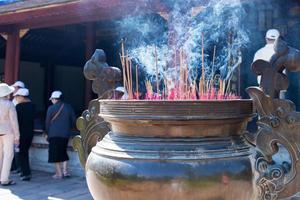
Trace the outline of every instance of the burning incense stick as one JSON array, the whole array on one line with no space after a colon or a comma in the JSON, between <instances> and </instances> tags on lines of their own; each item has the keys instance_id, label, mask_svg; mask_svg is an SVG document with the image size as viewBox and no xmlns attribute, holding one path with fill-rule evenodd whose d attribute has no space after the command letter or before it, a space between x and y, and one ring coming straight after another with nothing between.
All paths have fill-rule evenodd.
<instances>
[{"instance_id":1,"label":"burning incense stick","mask_svg":"<svg viewBox=\"0 0 300 200\"><path fill-rule=\"evenodd\" d=\"M121 45L121 54L120 58L121 56L121 60L123 75L123 85L126 93L127 92L128 94L127 87L126 74L125 59L125 55L124 42L122 38Z\"/></svg>"},{"instance_id":2,"label":"burning incense stick","mask_svg":"<svg viewBox=\"0 0 300 200\"><path fill-rule=\"evenodd\" d=\"M212 66L212 72L214 73L215 57L216 57L216 45L214 45L213 55Z\"/></svg>"},{"instance_id":3,"label":"burning incense stick","mask_svg":"<svg viewBox=\"0 0 300 200\"><path fill-rule=\"evenodd\" d=\"M138 65L136 65L136 98L139 99L139 85L138 72Z\"/></svg>"},{"instance_id":4,"label":"burning incense stick","mask_svg":"<svg viewBox=\"0 0 300 200\"><path fill-rule=\"evenodd\" d=\"M204 33L202 33L202 77L204 81L205 79L205 74L204 59Z\"/></svg>"},{"instance_id":5,"label":"burning incense stick","mask_svg":"<svg viewBox=\"0 0 300 200\"><path fill-rule=\"evenodd\" d=\"M204 33L202 33L202 71L201 78L199 84L200 95L199 95L200 97L203 96L204 92L205 94L205 73L204 58Z\"/></svg>"},{"instance_id":6,"label":"burning incense stick","mask_svg":"<svg viewBox=\"0 0 300 200\"><path fill-rule=\"evenodd\" d=\"M132 100L134 96L133 93L133 86L132 71L132 62L130 58L129 60L129 71L130 75L129 73L130 87L131 94L131 98Z\"/></svg>"},{"instance_id":7,"label":"burning incense stick","mask_svg":"<svg viewBox=\"0 0 300 200\"><path fill-rule=\"evenodd\" d=\"M186 99L189 99L190 93L189 95L190 91L189 93L190 89L189 91L188 78L188 69L187 71L188 67L186 65L185 72L185 77L184 82L185 80L185 93Z\"/></svg>"},{"instance_id":8,"label":"burning incense stick","mask_svg":"<svg viewBox=\"0 0 300 200\"><path fill-rule=\"evenodd\" d=\"M130 70L129 72L130 68L129 66L130 66L128 55L127 57L126 55L125 60L125 64L127 79L127 81L128 85L127 83L128 94L128 98L131 99L133 98L132 93L131 87L131 83Z\"/></svg>"},{"instance_id":9,"label":"burning incense stick","mask_svg":"<svg viewBox=\"0 0 300 200\"><path fill-rule=\"evenodd\" d=\"M153 90L151 82L148 80L146 80L145 83L147 93L146 97L148 100L152 100L154 98L153 94Z\"/></svg>"},{"instance_id":10,"label":"burning incense stick","mask_svg":"<svg viewBox=\"0 0 300 200\"><path fill-rule=\"evenodd\" d=\"M180 66L179 71L179 98L181 99L183 98L184 90L184 77L183 62L183 52L181 48L180 53L180 63L179 68Z\"/></svg>"},{"instance_id":11,"label":"burning incense stick","mask_svg":"<svg viewBox=\"0 0 300 200\"><path fill-rule=\"evenodd\" d=\"M157 53L156 44L155 47L155 61L156 75L156 84L157 94L161 93L159 91L159 79L158 74L159 76L158 67L158 60Z\"/></svg>"}]
</instances>

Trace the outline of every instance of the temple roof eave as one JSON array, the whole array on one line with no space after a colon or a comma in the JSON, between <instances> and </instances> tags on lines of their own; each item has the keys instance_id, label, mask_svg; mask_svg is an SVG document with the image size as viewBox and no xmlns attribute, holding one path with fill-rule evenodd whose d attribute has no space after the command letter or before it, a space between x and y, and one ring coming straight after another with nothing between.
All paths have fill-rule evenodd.
<instances>
[{"instance_id":1,"label":"temple roof eave","mask_svg":"<svg viewBox=\"0 0 300 200\"><path fill-rule=\"evenodd\" d=\"M0 32L9 32L12 28L12 27L20 29L29 28L39 28L79 23L111 19L120 18L124 16L139 12L157 12L165 9L160 2L162 0L152 0L154 4L145 4L143 0L68 0L54 0L58 3L52 4L43 4L43 6L37 6L24 9L18 9L14 11L2 13L2 15L0 10ZM49 2L51 0L45 0Z\"/></svg>"}]
</instances>

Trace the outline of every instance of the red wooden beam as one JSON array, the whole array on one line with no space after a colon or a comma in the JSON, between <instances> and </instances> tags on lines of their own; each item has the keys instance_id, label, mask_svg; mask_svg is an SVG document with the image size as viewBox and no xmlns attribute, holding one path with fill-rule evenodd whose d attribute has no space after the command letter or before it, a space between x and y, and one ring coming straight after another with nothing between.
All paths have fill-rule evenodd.
<instances>
[{"instance_id":1,"label":"red wooden beam","mask_svg":"<svg viewBox=\"0 0 300 200\"><path fill-rule=\"evenodd\" d=\"M57 26L76 23L89 22L123 17L125 15L132 14L136 14L140 12L152 12L161 11L166 9L163 5L158 3L161 0L153 0L153 3L149 4L145 4L145 0L129 0L125 1L121 0L87 0L81 1L68 3L59 5L33 9L12 13L4 14L0 15L0 25L16 25L20 28L40 28ZM6 30L2 31L0 27L0 32L5 32Z\"/></svg>"},{"instance_id":2,"label":"red wooden beam","mask_svg":"<svg viewBox=\"0 0 300 200\"><path fill-rule=\"evenodd\" d=\"M14 29L14 31L8 34L6 45L5 61L4 68L4 79L7 84L11 84L18 79L19 66L20 46L20 42L19 31L18 29Z\"/></svg>"},{"instance_id":3,"label":"red wooden beam","mask_svg":"<svg viewBox=\"0 0 300 200\"><path fill-rule=\"evenodd\" d=\"M22 10L17 11L19 12L12 12L0 15L0 32L8 32L7 27L1 27L4 25L10 26L11 25L17 25L21 28L41 28L57 26L69 24L88 22L118 18L122 17L129 14L133 15L142 12L168 12L169 10L168 5L162 0L150 0L145 2L145 0L81 0L67 3ZM195 0L195 4L204 5L209 4L210 0L203 0L201 1ZM241 2L250 2L247 0L241 0ZM252 2L258 1L260 0L252 0Z\"/></svg>"},{"instance_id":4,"label":"red wooden beam","mask_svg":"<svg viewBox=\"0 0 300 200\"><path fill-rule=\"evenodd\" d=\"M42 28L58 26L66 25L71 24L75 24L89 22L94 22L104 20L120 18L128 15L132 15L132 9L120 9L118 8L114 9L114 13L110 10L102 10L94 8L92 9L85 10L82 12L87 12L87 14L81 14L77 12L68 12L68 14L62 15L58 15L50 17L40 17L39 19L28 21L21 23L17 24L20 29L27 28L33 29L36 28ZM153 12L148 10L143 13L149 12Z\"/></svg>"}]
</instances>

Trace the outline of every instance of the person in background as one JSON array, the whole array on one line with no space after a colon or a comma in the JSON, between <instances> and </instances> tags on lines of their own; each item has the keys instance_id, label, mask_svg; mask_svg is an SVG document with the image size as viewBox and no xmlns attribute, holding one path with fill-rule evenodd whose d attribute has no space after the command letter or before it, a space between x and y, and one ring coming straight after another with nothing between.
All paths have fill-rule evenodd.
<instances>
[{"instance_id":1,"label":"person in background","mask_svg":"<svg viewBox=\"0 0 300 200\"><path fill-rule=\"evenodd\" d=\"M2 186L14 185L16 183L12 180L9 180L10 170L14 154L14 144L19 146L19 135L20 137L19 131L17 115L15 107L9 99L10 94L14 92L14 88L2 82L0 85L0 180Z\"/></svg>"},{"instance_id":2,"label":"person in background","mask_svg":"<svg viewBox=\"0 0 300 200\"><path fill-rule=\"evenodd\" d=\"M20 167L18 161L19 160L18 157L18 153L16 152L14 152L14 157L12 163L11 169L12 173L20 173ZM25 86L24 82L20 81L16 81L13 85L10 86L14 87L14 89L13 96L16 92L21 88L25 88ZM17 102L14 96L12 98L12 102L16 107L17 103Z\"/></svg>"},{"instance_id":3,"label":"person in background","mask_svg":"<svg viewBox=\"0 0 300 200\"><path fill-rule=\"evenodd\" d=\"M276 29L269 29L266 33L265 39L266 41L266 45L257 51L254 56L253 62L260 59L265 61L270 62L271 59L274 54L275 54L274 45L277 38L280 37L280 32ZM285 97L286 90L282 90L281 92L280 90L280 99L284 99ZM257 82L259 86L261 81L261 76L257 76ZM283 73L286 74L286 70L284 70Z\"/></svg>"},{"instance_id":4,"label":"person in background","mask_svg":"<svg viewBox=\"0 0 300 200\"><path fill-rule=\"evenodd\" d=\"M21 180L25 181L29 181L31 178L31 171L29 161L29 149L31 145L33 139L34 133L33 134L34 125L35 111L35 107L34 105L28 97L29 95L29 90L25 88L21 88L14 94L14 98L15 98L17 103L16 108L19 126L20 134L20 140L19 151L17 159L18 159L18 163L20 166L20 172Z\"/></svg>"},{"instance_id":5,"label":"person in background","mask_svg":"<svg viewBox=\"0 0 300 200\"><path fill-rule=\"evenodd\" d=\"M10 86L14 87L15 91L14 89L13 95L21 88L25 88L25 84L21 81L17 81L12 85ZM14 105L17 105L17 100L16 102L15 96L12 101Z\"/></svg>"},{"instance_id":6,"label":"person in background","mask_svg":"<svg viewBox=\"0 0 300 200\"><path fill-rule=\"evenodd\" d=\"M51 95L50 99L53 105L49 106L47 111L46 122L46 134L49 144L49 154L48 163L55 163L56 172L53 176L54 179L60 179L64 177L70 177L67 166L67 162L69 158L67 154L67 150L68 142L70 134L70 130L75 126L75 120L76 118L72 107L68 104L62 101L62 91L54 91Z\"/></svg>"},{"instance_id":7,"label":"person in background","mask_svg":"<svg viewBox=\"0 0 300 200\"><path fill-rule=\"evenodd\" d=\"M254 57L253 61L255 61L259 59L264 60L268 62L270 61L271 57L275 54L274 45L274 44L276 40L280 35L280 32L276 29L269 29L266 33L265 37L266 43L266 45L258 50L255 54Z\"/></svg>"}]
</instances>

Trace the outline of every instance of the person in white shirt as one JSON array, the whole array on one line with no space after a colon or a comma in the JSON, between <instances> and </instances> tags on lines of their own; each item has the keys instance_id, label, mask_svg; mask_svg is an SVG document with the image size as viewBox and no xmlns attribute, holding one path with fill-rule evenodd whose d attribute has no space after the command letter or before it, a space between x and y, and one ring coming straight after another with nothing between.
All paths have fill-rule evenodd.
<instances>
[{"instance_id":1,"label":"person in white shirt","mask_svg":"<svg viewBox=\"0 0 300 200\"><path fill-rule=\"evenodd\" d=\"M266 45L257 51L254 56L253 62L260 59L265 61L269 62L271 58L275 53L274 48L274 44L276 40L280 35L280 32L276 29L271 29L266 32L265 40L266 38ZM257 82L260 86L261 76L258 76L257 78Z\"/></svg>"},{"instance_id":2,"label":"person in white shirt","mask_svg":"<svg viewBox=\"0 0 300 200\"><path fill-rule=\"evenodd\" d=\"M14 144L19 146L19 139L20 135L19 130L17 115L15 107L9 99L10 94L14 91L14 88L4 83L0 83L0 177L1 185L3 186L12 185L16 182L9 180L10 170L11 166L14 155Z\"/></svg>"},{"instance_id":3,"label":"person in white shirt","mask_svg":"<svg viewBox=\"0 0 300 200\"><path fill-rule=\"evenodd\" d=\"M25 86L24 82L20 81L16 81L13 85L10 86L14 88L13 95L13 97L12 102L15 107L18 103L18 101L16 99L15 95L18 91L21 88L25 88ZM13 173L19 173L20 171L20 166L18 166L18 162L16 160L17 155L16 153L13 159L11 169Z\"/></svg>"},{"instance_id":4,"label":"person in white shirt","mask_svg":"<svg viewBox=\"0 0 300 200\"><path fill-rule=\"evenodd\" d=\"M272 57L275 53L274 46L276 39L280 36L280 32L276 29L269 29L266 33L265 40L266 38L266 45L257 51L254 56L253 62L260 59L265 61L270 62L270 61ZM280 99L284 99L285 97L286 90L282 90L281 92L280 90ZM261 81L261 76L257 76L257 82L259 86ZM283 73L286 74L286 70L284 70Z\"/></svg>"}]
</instances>

